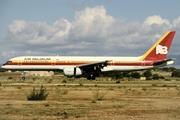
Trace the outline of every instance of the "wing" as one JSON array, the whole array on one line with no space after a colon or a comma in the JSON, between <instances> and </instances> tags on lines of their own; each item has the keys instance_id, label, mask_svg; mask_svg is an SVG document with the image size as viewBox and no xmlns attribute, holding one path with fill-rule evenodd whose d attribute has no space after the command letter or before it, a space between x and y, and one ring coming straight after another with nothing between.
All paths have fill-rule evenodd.
<instances>
[{"instance_id":1,"label":"wing","mask_svg":"<svg viewBox=\"0 0 180 120\"><path fill-rule=\"evenodd\" d=\"M105 61L95 62L87 64L82 64L78 66L75 66L82 69L85 71L100 71L102 68L107 66L108 65L108 61L109 62L112 60L107 60Z\"/></svg>"}]
</instances>

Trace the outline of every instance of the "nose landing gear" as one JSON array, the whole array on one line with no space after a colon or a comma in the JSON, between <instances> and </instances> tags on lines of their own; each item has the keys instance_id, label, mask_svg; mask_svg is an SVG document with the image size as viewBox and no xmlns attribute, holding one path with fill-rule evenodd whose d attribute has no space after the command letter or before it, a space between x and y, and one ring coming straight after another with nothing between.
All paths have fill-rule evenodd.
<instances>
[{"instance_id":1,"label":"nose landing gear","mask_svg":"<svg viewBox=\"0 0 180 120\"><path fill-rule=\"evenodd\" d=\"M24 82L25 78L24 71L22 71L21 74L21 80L23 80Z\"/></svg>"}]
</instances>

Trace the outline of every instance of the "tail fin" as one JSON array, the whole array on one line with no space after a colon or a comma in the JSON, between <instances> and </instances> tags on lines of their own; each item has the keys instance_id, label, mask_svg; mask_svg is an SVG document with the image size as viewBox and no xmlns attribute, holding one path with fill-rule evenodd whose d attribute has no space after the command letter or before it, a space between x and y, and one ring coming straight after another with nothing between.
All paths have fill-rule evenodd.
<instances>
[{"instance_id":1,"label":"tail fin","mask_svg":"<svg viewBox=\"0 0 180 120\"><path fill-rule=\"evenodd\" d=\"M167 54L170 48L173 38L175 34L175 31L169 31L165 33L152 47L142 56L141 60L162 60L166 59Z\"/></svg>"}]
</instances>

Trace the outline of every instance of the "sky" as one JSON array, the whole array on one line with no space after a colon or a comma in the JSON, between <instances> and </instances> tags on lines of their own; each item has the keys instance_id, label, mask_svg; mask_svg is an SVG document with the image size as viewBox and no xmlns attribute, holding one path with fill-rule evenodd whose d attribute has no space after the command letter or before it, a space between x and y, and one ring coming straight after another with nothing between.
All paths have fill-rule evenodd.
<instances>
[{"instance_id":1,"label":"sky","mask_svg":"<svg viewBox=\"0 0 180 120\"><path fill-rule=\"evenodd\" d=\"M141 0L1 0L0 3L0 63L3 63L12 57L28 55L42 55L77 56L139 56L143 54L167 31L172 30L177 31L168 55L176 56L180 55L180 13L180 1L176 0L172 1L168 0L153 0L149 1Z\"/></svg>"}]
</instances>

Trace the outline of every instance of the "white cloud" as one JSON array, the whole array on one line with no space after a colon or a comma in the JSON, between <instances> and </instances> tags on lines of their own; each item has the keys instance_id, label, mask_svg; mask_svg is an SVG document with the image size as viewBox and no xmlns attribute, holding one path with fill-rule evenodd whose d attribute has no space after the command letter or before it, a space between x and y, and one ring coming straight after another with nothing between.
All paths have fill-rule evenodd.
<instances>
[{"instance_id":1,"label":"white cloud","mask_svg":"<svg viewBox=\"0 0 180 120\"><path fill-rule=\"evenodd\" d=\"M165 25L170 25L170 23L167 19L163 19L159 16L161 15L155 15L151 16L147 17L147 18L144 23L145 24L150 25L155 24L160 25L167 24Z\"/></svg>"},{"instance_id":2,"label":"white cloud","mask_svg":"<svg viewBox=\"0 0 180 120\"><path fill-rule=\"evenodd\" d=\"M160 17L162 16L156 15L147 17L142 23L138 22L128 22L124 20L120 20L108 15L104 6L95 6L97 7L90 8L88 7L81 11L75 11L74 21L71 22L64 18L60 18L59 20L55 21L53 25L49 25L45 22L30 22L22 20L16 20L8 26L8 34L5 40L6 43L9 47L9 51L2 52L0 56L5 60L12 57L20 55L140 55L144 53L160 36L168 30L180 30L180 17L174 20L172 24L166 19ZM177 44L172 48L176 50L180 43L177 41L173 41ZM177 35L179 39L180 35Z\"/></svg>"},{"instance_id":3,"label":"white cloud","mask_svg":"<svg viewBox=\"0 0 180 120\"><path fill-rule=\"evenodd\" d=\"M69 21L65 19L61 19L57 21L53 24L53 26L55 30L56 31L55 36L60 37L64 36L68 34L71 27L71 23L69 22L67 22Z\"/></svg>"},{"instance_id":4,"label":"white cloud","mask_svg":"<svg viewBox=\"0 0 180 120\"><path fill-rule=\"evenodd\" d=\"M27 23L25 21L21 20L15 20L12 24L8 26L8 29L11 34L15 35L20 33L24 31L27 26Z\"/></svg>"},{"instance_id":5,"label":"white cloud","mask_svg":"<svg viewBox=\"0 0 180 120\"><path fill-rule=\"evenodd\" d=\"M179 17L173 21L173 26L176 27L180 28L180 17Z\"/></svg>"},{"instance_id":6,"label":"white cloud","mask_svg":"<svg viewBox=\"0 0 180 120\"><path fill-rule=\"evenodd\" d=\"M73 24L71 29L72 29L73 34L75 38L78 38L91 36L104 37L111 33L110 29L114 23L115 21L113 17L109 15L106 14L106 11L104 7L102 6L96 6L98 7L90 8L86 8L85 10L76 12L75 15L75 21L71 23Z\"/></svg>"},{"instance_id":7,"label":"white cloud","mask_svg":"<svg viewBox=\"0 0 180 120\"><path fill-rule=\"evenodd\" d=\"M157 33L159 30L160 29L162 30L160 31L165 31L170 28L172 27L172 26L169 21L169 20L161 18L161 16L159 15L155 15L147 17L143 23L142 24L142 28L145 32L149 32L156 31L153 33Z\"/></svg>"}]
</instances>

